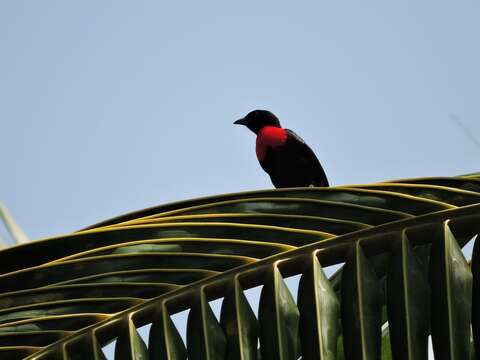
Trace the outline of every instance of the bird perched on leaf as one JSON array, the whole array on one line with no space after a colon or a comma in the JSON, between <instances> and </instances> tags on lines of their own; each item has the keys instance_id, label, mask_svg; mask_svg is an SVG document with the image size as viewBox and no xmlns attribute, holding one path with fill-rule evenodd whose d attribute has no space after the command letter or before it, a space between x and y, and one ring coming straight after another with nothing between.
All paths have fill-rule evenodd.
<instances>
[{"instance_id":1,"label":"bird perched on leaf","mask_svg":"<svg viewBox=\"0 0 480 360\"><path fill-rule=\"evenodd\" d=\"M329 185L326 175L319 161L314 153L304 140L291 130L287 129L281 127L279 120L273 113L265 110L254 110L246 115L245 117L234 122L234 124L244 125L257 135L256 142L256 154L261 166L270 176L272 183L276 188L295 187L322 186L328 187Z\"/></svg>"}]
</instances>

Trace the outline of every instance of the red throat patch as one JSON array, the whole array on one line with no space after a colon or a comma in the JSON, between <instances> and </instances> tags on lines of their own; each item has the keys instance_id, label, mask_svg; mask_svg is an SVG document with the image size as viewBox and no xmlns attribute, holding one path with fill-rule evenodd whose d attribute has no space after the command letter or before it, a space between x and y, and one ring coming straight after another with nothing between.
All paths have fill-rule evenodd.
<instances>
[{"instance_id":1,"label":"red throat patch","mask_svg":"<svg viewBox=\"0 0 480 360\"><path fill-rule=\"evenodd\" d=\"M265 158L268 148L276 148L281 146L285 144L287 140L287 135L286 131L282 128L271 126L265 126L258 132L256 142L256 154L259 161L263 160Z\"/></svg>"}]
</instances>

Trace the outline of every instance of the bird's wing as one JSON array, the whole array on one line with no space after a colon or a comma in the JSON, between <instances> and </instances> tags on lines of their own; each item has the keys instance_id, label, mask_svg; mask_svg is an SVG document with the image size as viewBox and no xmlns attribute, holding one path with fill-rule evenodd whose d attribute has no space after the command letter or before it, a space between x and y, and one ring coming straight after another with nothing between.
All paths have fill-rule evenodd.
<instances>
[{"instance_id":1,"label":"bird's wing","mask_svg":"<svg viewBox=\"0 0 480 360\"><path fill-rule=\"evenodd\" d=\"M312 150L305 142L302 138L293 131L289 129L284 129L287 133L288 139L289 144L303 157L308 161L315 165L315 177L318 182L317 186L324 186L328 187L329 183L326 175L318 159L315 154Z\"/></svg>"}]
</instances>

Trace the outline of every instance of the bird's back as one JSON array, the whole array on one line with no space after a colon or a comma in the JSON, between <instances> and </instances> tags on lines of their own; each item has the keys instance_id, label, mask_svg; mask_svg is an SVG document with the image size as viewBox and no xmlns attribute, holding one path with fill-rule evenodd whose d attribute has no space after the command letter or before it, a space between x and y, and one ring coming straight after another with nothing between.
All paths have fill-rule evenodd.
<instances>
[{"instance_id":1,"label":"bird's back","mask_svg":"<svg viewBox=\"0 0 480 360\"><path fill-rule=\"evenodd\" d=\"M287 140L283 146L269 149L261 163L263 169L269 174L273 184L276 188L316 186L329 186L327 178L323 169L314 153L303 140L296 133L286 128Z\"/></svg>"}]
</instances>

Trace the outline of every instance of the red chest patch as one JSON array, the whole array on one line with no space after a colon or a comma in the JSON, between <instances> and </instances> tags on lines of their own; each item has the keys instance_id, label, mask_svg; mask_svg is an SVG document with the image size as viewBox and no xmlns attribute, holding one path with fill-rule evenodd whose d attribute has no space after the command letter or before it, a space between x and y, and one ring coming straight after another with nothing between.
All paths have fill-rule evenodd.
<instances>
[{"instance_id":1,"label":"red chest patch","mask_svg":"<svg viewBox=\"0 0 480 360\"><path fill-rule=\"evenodd\" d=\"M256 154L259 161L263 160L265 158L268 148L276 148L284 145L287 140L287 134L285 130L281 128L277 127L269 126L265 126L258 132L256 142Z\"/></svg>"}]
</instances>

